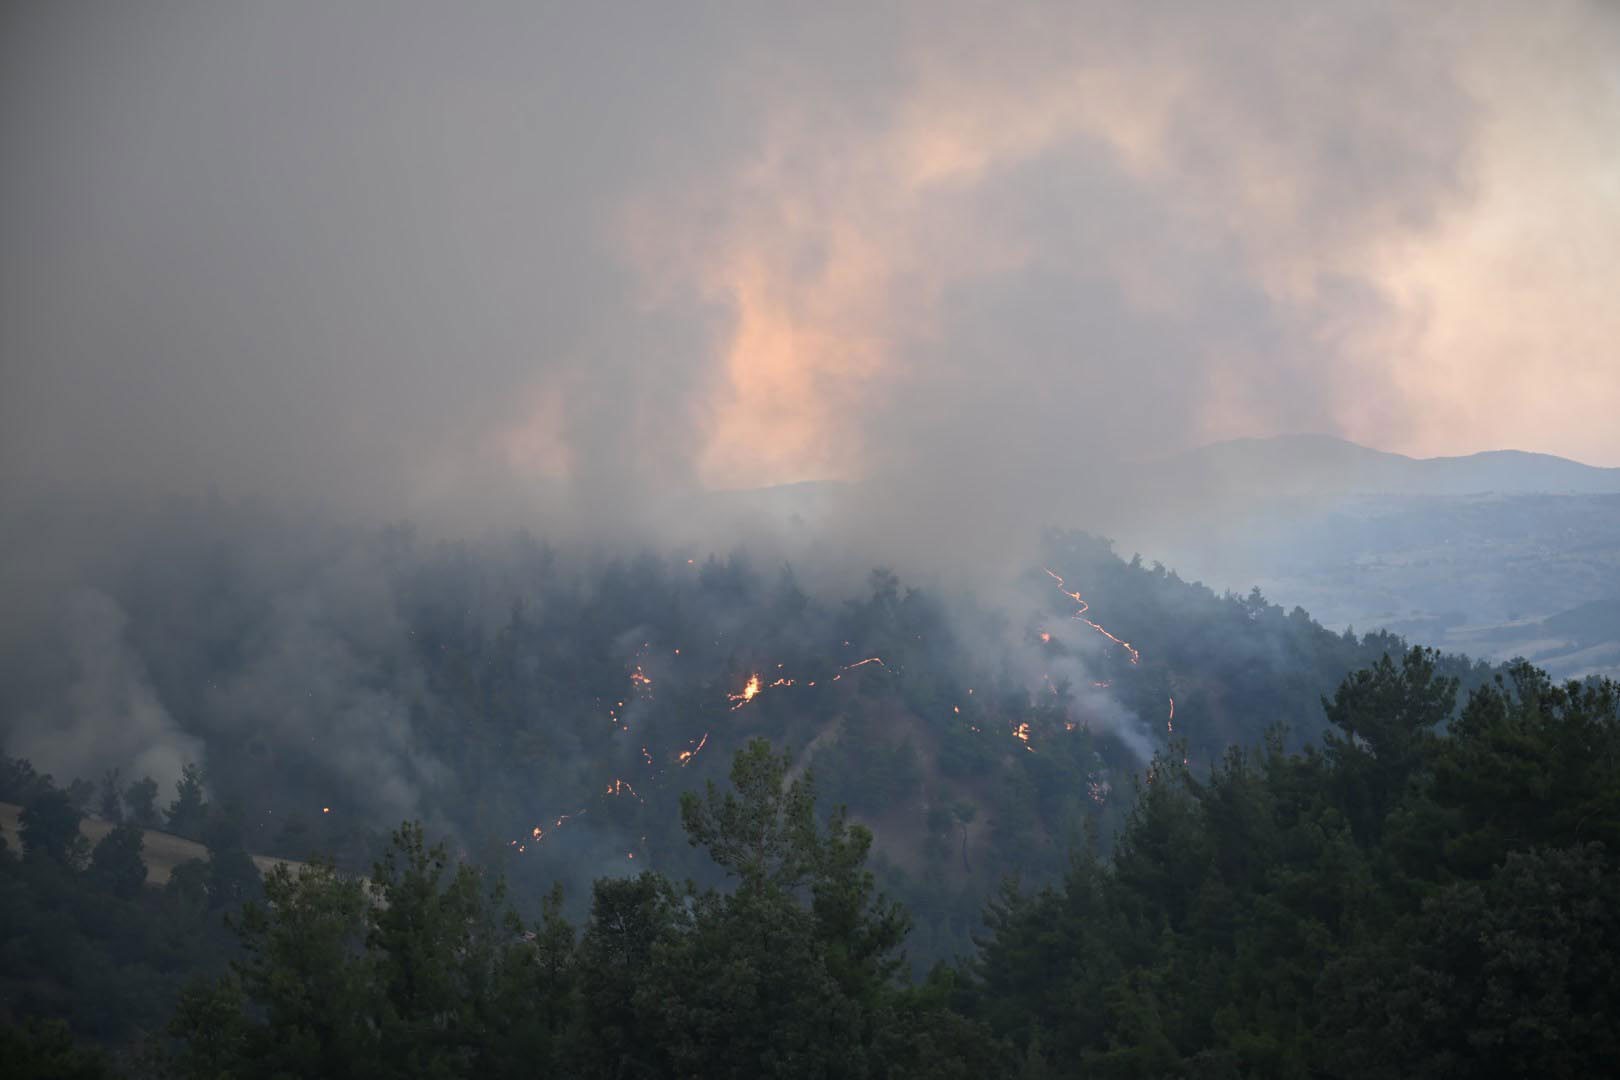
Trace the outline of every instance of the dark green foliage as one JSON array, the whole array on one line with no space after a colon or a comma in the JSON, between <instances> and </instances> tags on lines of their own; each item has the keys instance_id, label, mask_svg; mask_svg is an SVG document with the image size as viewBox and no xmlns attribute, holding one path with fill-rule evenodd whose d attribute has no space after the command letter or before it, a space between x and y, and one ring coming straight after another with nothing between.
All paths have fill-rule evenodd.
<instances>
[{"instance_id":1,"label":"dark green foliage","mask_svg":"<svg viewBox=\"0 0 1620 1080\"><path fill-rule=\"evenodd\" d=\"M124 810L120 785L120 769L111 769L104 774L100 787L98 811L102 819L115 823L121 823L124 819Z\"/></svg>"},{"instance_id":2,"label":"dark green foliage","mask_svg":"<svg viewBox=\"0 0 1620 1080\"><path fill-rule=\"evenodd\" d=\"M45 859L70 867L77 867L83 862L89 845L80 832L81 811L67 792L51 788L34 795L25 805L19 817L19 831L25 857L29 859Z\"/></svg>"},{"instance_id":3,"label":"dark green foliage","mask_svg":"<svg viewBox=\"0 0 1620 1080\"><path fill-rule=\"evenodd\" d=\"M1620 1038L1611 1020L1620 1006L1620 877L1613 855L1599 844L1514 852L1482 882L1457 882L1435 893L1381 940L1361 942L1324 980L1332 1002L1333 1045L1356 1074L1372 1076L1596 1076L1620 1056Z\"/></svg>"},{"instance_id":4,"label":"dark green foliage","mask_svg":"<svg viewBox=\"0 0 1620 1080\"><path fill-rule=\"evenodd\" d=\"M76 1035L106 1043L129 1045L162 1029L181 986L195 974L219 969L232 947L217 914L210 915L200 880L193 895L186 894L187 867L179 868L166 889L142 888L148 870L140 860L141 836L134 826L119 826L102 839L81 871L78 861L41 855L20 859L0 851L0 1010L6 1019L59 1019L69 1021ZM74 815L60 812L60 800L48 799L57 827ZM59 826L51 834L58 839L66 833Z\"/></svg>"},{"instance_id":5,"label":"dark green foliage","mask_svg":"<svg viewBox=\"0 0 1620 1080\"><path fill-rule=\"evenodd\" d=\"M365 951L379 1005L376 1026L378 1062L388 1075L437 1076L473 1075L486 1047L488 1020L497 1008L498 968L510 947L499 889L488 895L482 877L465 863L452 868L443 846L429 847L419 825L406 825L395 833L393 844L373 870Z\"/></svg>"},{"instance_id":6,"label":"dark green foliage","mask_svg":"<svg viewBox=\"0 0 1620 1080\"><path fill-rule=\"evenodd\" d=\"M1608 682L1556 686L1526 665L1475 691L1453 717L1454 685L1436 673L1434 656L1418 650L1352 675L1330 701L1327 749L1289 752L1280 734L1196 770L1173 749L1154 758L1109 856L1086 833L1060 881L1030 891L1009 880L990 902L977 957L907 984L901 952L910 918L876 891L867 828L816 810L814 779L757 739L734 755L729 782L682 798L684 832L729 879L725 890L675 884L659 873L597 880L581 933L568 924L555 889L531 929L507 909L503 889L404 825L364 881L326 864L274 871L233 922L242 952L228 975L195 982L175 999L168 1070L176 1076L687 1077L1402 1077L1602 1075L1620 1053L1620 866L1613 843L1620 776L1620 696ZM105 920L125 926L139 902L181 932L209 909L219 869L198 863L178 868L165 890L142 890L114 870L140 849L126 826L105 839L83 875L61 858L0 859L7 970L40 971L36 942L66 957ZM66 1071L103 1068L58 1030L8 1031L19 1059ZM935 807L930 828L946 835L976 817L968 803ZM94 923L53 925L51 913L94 897ZM76 1016L97 1003L92 983L65 985ZM35 825L68 817L47 787Z\"/></svg>"},{"instance_id":7,"label":"dark green foliage","mask_svg":"<svg viewBox=\"0 0 1620 1080\"><path fill-rule=\"evenodd\" d=\"M452 866L443 847L429 847L418 825L400 829L366 885L319 864L294 873L281 866L266 879L264 902L246 905L237 923L245 954L230 976L186 990L171 1024L180 1076L432 1076L741 1077L982 1076L991 1044L980 1027L949 1012L950 976L941 974L913 991L896 981L906 916L878 894L865 862L871 835L837 815L818 823L809 778L787 781L788 762L759 740L737 755L728 793L714 788L684 806L689 835L737 878L731 893L676 887L657 874L597 881L585 932L575 940L554 893L532 932L505 911L502 894L465 863Z\"/></svg>"},{"instance_id":8,"label":"dark green foliage","mask_svg":"<svg viewBox=\"0 0 1620 1080\"><path fill-rule=\"evenodd\" d=\"M148 872L141 855L144 840L141 829L132 825L119 825L94 846L91 856L89 872L105 890L122 899L131 899L138 896L146 881Z\"/></svg>"},{"instance_id":9,"label":"dark green foliage","mask_svg":"<svg viewBox=\"0 0 1620 1080\"><path fill-rule=\"evenodd\" d=\"M209 906L214 909L228 908L233 909L260 897L262 890L261 875L243 844L243 833L239 815L230 809L216 807L205 807L202 834L210 852L205 864L205 886Z\"/></svg>"},{"instance_id":10,"label":"dark green foliage","mask_svg":"<svg viewBox=\"0 0 1620 1080\"><path fill-rule=\"evenodd\" d=\"M736 756L730 777L734 791L721 795L711 783L704 798L683 797L683 817L690 839L739 880L733 893L698 896L689 925L658 952L656 981L671 988L656 998L655 1031L662 1029L676 1074L714 1076L847 1076L884 1075L882 1027L889 1021L899 949L908 927L903 912L876 894L872 875L865 868L871 833L835 812L823 829L815 820L813 786L809 775L788 781L788 759L774 755L766 742L755 740Z\"/></svg>"},{"instance_id":11,"label":"dark green foliage","mask_svg":"<svg viewBox=\"0 0 1620 1080\"><path fill-rule=\"evenodd\" d=\"M141 826L151 828L159 825L159 816L156 804L158 789L156 782L150 777L145 777L130 784L124 793L123 800L130 821Z\"/></svg>"},{"instance_id":12,"label":"dark green foliage","mask_svg":"<svg viewBox=\"0 0 1620 1080\"><path fill-rule=\"evenodd\" d=\"M176 783L176 797L170 804L165 813L168 830L183 836L200 837L208 821L201 768L188 762L183 768L182 776Z\"/></svg>"},{"instance_id":13,"label":"dark green foliage","mask_svg":"<svg viewBox=\"0 0 1620 1080\"><path fill-rule=\"evenodd\" d=\"M76 1044L68 1027L59 1021L49 1022L34 1021L22 1026L0 1025L0 1059L7 1080L109 1080L117 1074L104 1052Z\"/></svg>"},{"instance_id":14,"label":"dark green foliage","mask_svg":"<svg viewBox=\"0 0 1620 1080\"><path fill-rule=\"evenodd\" d=\"M755 740L737 754L731 769L732 791L721 793L712 781L707 784L704 798L688 792L681 797L681 818L691 845L705 847L713 861L746 886L794 889L804 884L814 871L817 852L817 827L813 816L814 792L807 776L786 783L787 759L774 755L767 741Z\"/></svg>"},{"instance_id":15,"label":"dark green foliage","mask_svg":"<svg viewBox=\"0 0 1620 1080\"><path fill-rule=\"evenodd\" d=\"M1554 686L1527 665L1476 691L1453 720L1454 683L1436 675L1434 655L1417 650L1352 675L1328 704L1327 751L1289 754L1275 737L1256 755L1233 750L1201 779L1175 759L1157 759L1108 864L1079 860L1061 887L1028 894L1011 889L993 904L969 1008L1022 1052L1024 1072L1034 1075L1300 1077L1582 1076L1603 1074L1620 1050L1610 1018L1620 1006L1620 851L1611 842L1620 787L1620 698L1608 682Z\"/></svg>"},{"instance_id":16,"label":"dark green foliage","mask_svg":"<svg viewBox=\"0 0 1620 1080\"><path fill-rule=\"evenodd\" d=\"M261 877L250 855L239 847L212 848L206 863L207 872L206 887L209 906L214 909L235 908L258 897L261 892Z\"/></svg>"},{"instance_id":17,"label":"dark green foliage","mask_svg":"<svg viewBox=\"0 0 1620 1080\"><path fill-rule=\"evenodd\" d=\"M657 947L669 945L675 936L677 921L683 917L682 899L670 884L652 873L633 878L599 880L594 887L591 914L579 946L578 973L579 1001L590 1035L575 1034L576 1058L586 1076L659 1075L664 1054L656 1042L648 1043L645 1035L654 1028L655 995L648 991Z\"/></svg>"},{"instance_id":18,"label":"dark green foliage","mask_svg":"<svg viewBox=\"0 0 1620 1080\"><path fill-rule=\"evenodd\" d=\"M125 1045L175 1032L173 1069L183 1076L1372 1076L1590 1073L1613 1048L1600 1019L1615 1011L1615 854L1620 848L1620 734L1609 684L1556 686L1528 666L1491 674L1382 635L1335 634L1258 596L1220 596L1078 536L1056 536L1048 555L1112 631L1143 646L1139 665L1101 640L1039 642L1037 629L1072 624L1073 604L1033 573L1025 628L947 616L939 600L881 571L842 608L808 598L787 572L758 574L743 560L609 562L571 579L543 552L526 552L504 580L458 549L419 558L397 536L375 550L384 618L403 638L380 645L350 625L321 640L359 690L311 709L312 738L226 737L201 685L228 684L265 644L260 598L188 629L225 589L136 582L130 641L168 643L148 664L160 694L206 748L212 804L189 766L169 807L170 827L207 841L210 858L178 867L162 890L136 885L129 832L113 834L83 868L65 824L74 796L44 803L25 860L0 853L0 1003L7 1017L66 1017L78 1036ZM378 718L424 768L416 775L380 747L376 788L412 803L457 840L453 857L412 826L382 837L363 767L325 743L348 712ZM155 783L103 784L104 813L151 825L160 817ZM28 805L55 786L23 763L3 762L0 787ZM246 851L333 858L260 883ZM174 561L225 583L241 581L216 544ZM755 672L794 680L732 711L729 697ZM763 732L811 766L839 811L816 810L816 783L756 737ZM956 638L965 625L1020 646L997 655ZM1050 667L1051 685L1035 687L1008 655Z\"/></svg>"},{"instance_id":19,"label":"dark green foliage","mask_svg":"<svg viewBox=\"0 0 1620 1080\"><path fill-rule=\"evenodd\" d=\"M1405 788L1424 763L1435 729L1453 714L1458 685L1457 680L1437 677L1437 653L1414 647L1398 666L1387 654L1369 668L1351 674L1331 699L1322 701L1329 722L1338 730L1323 734L1324 749L1332 765L1337 798L1361 839L1375 838L1388 812L1405 793Z\"/></svg>"},{"instance_id":20,"label":"dark green foliage","mask_svg":"<svg viewBox=\"0 0 1620 1080\"><path fill-rule=\"evenodd\" d=\"M88 814L92 808L96 798L96 785L84 778L74 778L64 790L76 808L83 814Z\"/></svg>"},{"instance_id":21,"label":"dark green foliage","mask_svg":"<svg viewBox=\"0 0 1620 1080\"><path fill-rule=\"evenodd\" d=\"M1608 681L1554 686L1543 673L1522 662L1471 697L1434 757L1433 801L1457 823L1458 834L1446 841L1444 855L1459 873L1474 875L1501 861L1508 850L1536 845L1599 841L1610 851L1620 851L1620 730L1614 723L1620 689Z\"/></svg>"},{"instance_id":22,"label":"dark green foliage","mask_svg":"<svg viewBox=\"0 0 1620 1080\"><path fill-rule=\"evenodd\" d=\"M211 989L193 991L177 1016L172 1032L187 1043L200 1038L207 1050L198 1057L218 1069L222 1042L240 1047L241 1064L230 1063L235 1075L354 1076L358 1063L370 1059L376 1051L372 1017L376 1002L365 965L358 963L366 931L367 899L362 882L343 878L330 866L313 865L297 873L278 866L265 880L265 904L244 907L236 924L245 954L233 974ZM230 1016L230 1002L252 1002L264 1020L255 1023L245 1015Z\"/></svg>"},{"instance_id":23,"label":"dark green foliage","mask_svg":"<svg viewBox=\"0 0 1620 1080\"><path fill-rule=\"evenodd\" d=\"M0 801L23 804L50 785L49 777L40 777L29 760L0 756Z\"/></svg>"}]
</instances>

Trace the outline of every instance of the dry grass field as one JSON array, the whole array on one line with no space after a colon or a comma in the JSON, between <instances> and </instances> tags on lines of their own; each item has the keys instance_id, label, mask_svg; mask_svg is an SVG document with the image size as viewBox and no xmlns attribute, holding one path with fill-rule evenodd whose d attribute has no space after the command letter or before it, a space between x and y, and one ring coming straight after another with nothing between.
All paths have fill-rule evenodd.
<instances>
[{"instance_id":1,"label":"dry grass field","mask_svg":"<svg viewBox=\"0 0 1620 1080\"><path fill-rule=\"evenodd\" d=\"M207 848L200 843L157 830L143 830L143 857L149 870L147 884L155 886L164 886L176 867L190 860L207 858ZM0 803L0 833L13 851L20 851L19 828L20 805ZM93 846L112 830L114 823L87 816L81 823L81 832ZM255 854L252 859L262 874L278 864L283 862L295 868L302 864Z\"/></svg>"}]
</instances>

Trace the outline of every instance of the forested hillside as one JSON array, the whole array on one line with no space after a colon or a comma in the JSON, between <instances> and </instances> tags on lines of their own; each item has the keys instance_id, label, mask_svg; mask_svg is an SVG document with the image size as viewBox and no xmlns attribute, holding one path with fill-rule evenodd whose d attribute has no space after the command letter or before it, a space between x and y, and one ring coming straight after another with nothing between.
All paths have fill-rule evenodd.
<instances>
[{"instance_id":1,"label":"forested hillside","mask_svg":"<svg viewBox=\"0 0 1620 1080\"><path fill-rule=\"evenodd\" d=\"M1217 595L1162 568L1118 559L1105 542L1078 533L1048 536L1041 560L1016 579L971 594L949 582L918 590L880 568L853 597L812 595L786 566L756 566L744 555L587 560L521 538L476 546L419 546L408 530L320 531L223 505L179 506L101 573L93 593L72 598L61 641L41 634L33 664L4 686L10 735L50 729L91 701L108 715L107 730L71 729L66 740L94 748L99 778L150 808L137 756L111 757L130 728L200 765L203 786L254 852L296 859L324 856L363 873L398 819L421 818L461 856L506 874L518 896L536 898L558 881L577 917L593 878L652 868L678 879L716 880L709 865L684 842L675 810L679 792L722 776L733 752L761 736L817 771L823 798L872 830L879 880L913 910L912 957L927 963L966 951L983 903L1005 876L1054 881L1087 831L1106 847L1129 811L1133 787L1154 754L1168 748L1197 769L1280 725L1293 746L1321 730L1320 700L1347 672L1404 646L1386 635L1339 635L1251 596ZM1447 659L1447 671L1478 683L1485 673ZM195 837L202 817L169 824Z\"/></svg>"},{"instance_id":2,"label":"forested hillside","mask_svg":"<svg viewBox=\"0 0 1620 1080\"><path fill-rule=\"evenodd\" d=\"M1610 683L1555 685L1526 665L1473 691L1459 710L1457 681L1439 674L1434 653L1416 650L1351 674L1329 700L1322 740L1290 752L1276 736L1195 770L1174 753L1154 756L1109 856L1090 841L1073 851L1061 881L1038 889L1003 883L973 957L906 977L907 910L884 895L867 865L871 832L818 802L813 779L757 739L734 755L727 783L682 795L679 820L687 842L709 859L724 885L708 889L651 871L598 878L583 921L567 920L555 891L526 922L496 875L431 844L418 824L397 829L367 882L323 865L272 871L262 894L221 892L241 948L228 974L192 982L167 1024L121 1060L125 1073L144 1076L1017 1077L1598 1076L1620 1053L1610 1018L1620 1005L1620 688ZM70 843L71 799L41 783L24 818L26 857L1 856L9 927L49 880L98 896L120 888L104 841L86 871ZM59 1028L34 1024L4 1031L6 1058L16 1076L110 1076L115 1065ZM162 923L173 886L144 918Z\"/></svg>"}]
</instances>

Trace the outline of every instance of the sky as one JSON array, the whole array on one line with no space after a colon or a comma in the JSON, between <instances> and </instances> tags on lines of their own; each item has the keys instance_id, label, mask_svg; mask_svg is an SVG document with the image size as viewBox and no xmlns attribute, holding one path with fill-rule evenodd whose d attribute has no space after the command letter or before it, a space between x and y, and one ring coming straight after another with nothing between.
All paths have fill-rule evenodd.
<instances>
[{"instance_id":1,"label":"sky","mask_svg":"<svg viewBox=\"0 0 1620 1080\"><path fill-rule=\"evenodd\" d=\"M1109 463L1241 436L1317 431L1419 456L1518 447L1620 466L1620 4L1571 0L1517 2L903 4L9 3L0 21L0 493L220 491L319 501L390 515L561 499L582 520L614 523L640 500L814 480L856 482L952 505L1013 491L1032 501L1077 485Z\"/></svg>"}]
</instances>

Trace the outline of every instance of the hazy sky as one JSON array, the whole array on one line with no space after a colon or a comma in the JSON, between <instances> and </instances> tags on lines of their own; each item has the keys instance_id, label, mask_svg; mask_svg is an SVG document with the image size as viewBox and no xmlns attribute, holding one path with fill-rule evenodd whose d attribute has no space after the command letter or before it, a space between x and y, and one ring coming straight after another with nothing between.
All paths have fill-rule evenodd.
<instances>
[{"instance_id":1,"label":"hazy sky","mask_svg":"<svg viewBox=\"0 0 1620 1080\"><path fill-rule=\"evenodd\" d=\"M1596 2L963 4L208 3L8 3L0 20L1 492L56 485L270 492L410 511L468 491L557 487L607 501L652 490L874 477L936 486L1062 483L1111 453L1137 457L1231 436L1317 430L1420 455L1518 446L1620 466L1620 4Z\"/></svg>"}]
</instances>

